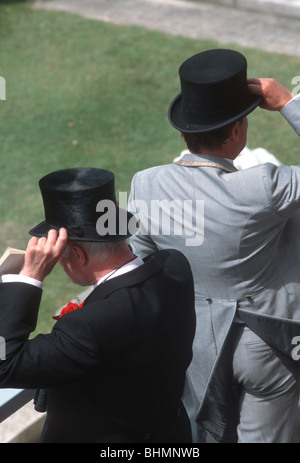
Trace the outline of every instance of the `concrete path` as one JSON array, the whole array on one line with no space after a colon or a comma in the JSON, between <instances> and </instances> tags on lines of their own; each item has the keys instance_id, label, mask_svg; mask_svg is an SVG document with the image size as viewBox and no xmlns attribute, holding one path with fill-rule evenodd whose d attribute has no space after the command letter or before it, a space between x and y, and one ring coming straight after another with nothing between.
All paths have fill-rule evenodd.
<instances>
[{"instance_id":1,"label":"concrete path","mask_svg":"<svg viewBox=\"0 0 300 463\"><path fill-rule=\"evenodd\" d=\"M37 0L36 6L53 10L74 12L88 18L126 25L127 24L140 26L150 29L163 31L169 34L181 35L193 38L217 40L221 44L229 43L247 47L252 47L273 52L300 56L300 0L215 0L214 3L203 0L85 0Z\"/></svg>"}]
</instances>

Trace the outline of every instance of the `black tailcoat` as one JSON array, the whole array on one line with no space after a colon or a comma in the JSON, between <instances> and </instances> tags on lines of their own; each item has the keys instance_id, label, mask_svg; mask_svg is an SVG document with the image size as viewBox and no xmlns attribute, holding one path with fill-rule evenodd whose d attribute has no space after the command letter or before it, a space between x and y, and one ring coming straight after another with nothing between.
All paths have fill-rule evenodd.
<instances>
[{"instance_id":1,"label":"black tailcoat","mask_svg":"<svg viewBox=\"0 0 300 463\"><path fill-rule=\"evenodd\" d=\"M194 291L192 274L186 258L178 251L166 250L157 253L145 259L144 265L101 284L88 296L83 307L65 315L58 320L49 334L40 334L28 341L28 336L35 328L42 291L34 286L22 283L0 283L0 334L6 340L6 360L0 361L0 387L45 388L48 396L47 415L41 442L190 442L189 423L181 402L186 370L192 358L192 346L195 328Z\"/></svg>"}]
</instances>

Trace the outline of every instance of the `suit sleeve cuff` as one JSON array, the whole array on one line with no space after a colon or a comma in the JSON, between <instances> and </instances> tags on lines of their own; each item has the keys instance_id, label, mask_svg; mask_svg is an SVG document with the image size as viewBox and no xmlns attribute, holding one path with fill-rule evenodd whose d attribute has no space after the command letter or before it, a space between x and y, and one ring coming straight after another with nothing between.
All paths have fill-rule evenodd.
<instances>
[{"instance_id":1,"label":"suit sleeve cuff","mask_svg":"<svg viewBox=\"0 0 300 463\"><path fill-rule=\"evenodd\" d=\"M300 94L298 94L291 100L287 103L281 111L281 113L286 120L291 125L298 135L300 135Z\"/></svg>"}]
</instances>

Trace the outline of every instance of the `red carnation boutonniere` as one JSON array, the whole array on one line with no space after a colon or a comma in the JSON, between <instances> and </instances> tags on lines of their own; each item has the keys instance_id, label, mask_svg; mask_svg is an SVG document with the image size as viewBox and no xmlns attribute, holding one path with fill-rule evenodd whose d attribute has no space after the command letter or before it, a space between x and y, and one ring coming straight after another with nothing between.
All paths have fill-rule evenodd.
<instances>
[{"instance_id":1,"label":"red carnation boutonniere","mask_svg":"<svg viewBox=\"0 0 300 463\"><path fill-rule=\"evenodd\" d=\"M56 320L57 320L67 313L71 312L72 311L76 310L82 307L83 306L85 301L84 301L80 304L79 304L69 301L67 305L61 309L61 311L59 315L51 317Z\"/></svg>"}]
</instances>

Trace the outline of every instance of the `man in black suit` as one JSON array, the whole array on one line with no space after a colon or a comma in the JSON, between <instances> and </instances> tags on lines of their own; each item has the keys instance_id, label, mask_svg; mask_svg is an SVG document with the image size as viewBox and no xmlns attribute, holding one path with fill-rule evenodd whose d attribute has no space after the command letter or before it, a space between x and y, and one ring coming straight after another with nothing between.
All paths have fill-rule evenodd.
<instances>
[{"instance_id":1,"label":"man in black suit","mask_svg":"<svg viewBox=\"0 0 300 463\"><path fill-rule=\"evenodd\" d=\"M161 251L143 260L133 255L126 242L133 219L132 214L118 208L115 197L113 173L101 169L79 168L54 172L41 179L40 185L45 211L45 220L30 231L33 236L28 244L23 268L19 275L5 277L0 285L0 334L6 340L6 360L0 361L0 387L42 388L47 390L47 417L41 438L41 442L97 442L162 443L191 442L190 424L181 401L186 370L191 360L195 325L193 280L189 264L181 253L171 250ZM96 285L82 306L59 317L50 334L41 334L28 341L29 335L35 328L42 291L42 282L58 261L73 282L82 285Z\"/></svg>"}]
</instances>

